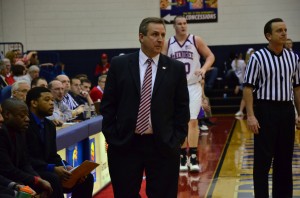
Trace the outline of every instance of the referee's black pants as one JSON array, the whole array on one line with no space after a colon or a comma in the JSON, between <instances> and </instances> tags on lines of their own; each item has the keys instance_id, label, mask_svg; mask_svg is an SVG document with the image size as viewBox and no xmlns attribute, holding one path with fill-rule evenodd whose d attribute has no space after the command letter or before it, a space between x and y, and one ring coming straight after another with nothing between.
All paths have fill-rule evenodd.
<instances>
[{"instance_id":1,"label":"referee's black pants","mask_svg":"<svg viewBox=\"0 0 300 198\"><path fill-rule=\"evenodd\" d=\"M272 178L273 182L272 189L273 198L285 198L292 197L293 188L292 173L292 161L294 144L295 134L295 111L292 102L283 102L261 101L255 101L255 115L260 125L259 134L254 135L254 169L253 173L254 179L254 192L256 198L262 198L269 197L268 174L272 164L273 170Z\"/></svg>"}]
</instances>

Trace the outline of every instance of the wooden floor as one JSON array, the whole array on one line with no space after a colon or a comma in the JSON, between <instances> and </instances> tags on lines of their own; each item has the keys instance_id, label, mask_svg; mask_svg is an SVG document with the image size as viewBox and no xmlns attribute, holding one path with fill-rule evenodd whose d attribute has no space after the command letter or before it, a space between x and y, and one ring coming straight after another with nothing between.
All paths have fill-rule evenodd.
<instances>
[{"instance_id":1,"label":"wooden floor","mask_svg":"<svg viewBox=\"0 0 300 198\"><path fill-rule=\"evenodd\" d=\"M246 125L246 121L241 118L235 120L232 130L229 130L227 141L222 148L221 143L224 138L226 127L220 125L227 121L231 124L229 118L218 118L218 123L215 127L211 128L207 136L201 136L199 140L199 153L202 167L205 167L199 175L198 173L197 183L195 180L195 175L190 175L187 179L188 181L183 191L178 191L178 197L182 198L199 197L226 198L247 198L253 197L253 179L252 175L253 161L253 134L249 132ZM294 197L300 197L300 132L296 130L296 138L295 143L293 164L294 182ZM218 154L221 153L218 164L215 170L212 170L215 164L210 162L220 155ZM271 174L269 184L271 186ZM208 163L211 167L207 168ZM208 156L203 158L206 154ZM217 146L220 149L216 149ZM212 175L211 172L215 172Z\"/></svg>"},{"instance_id":2,"label":"wooden floor","mask_svg":"<svg viewBox=\"0 0 300 198\"><path fill-rule=\"evenodd\" d=\"M199 162L200 160L201 171L200 173L196 173L180 172L179 182L178 187L178 198L195 198L210 197L211 191L209 190L213 188L212 184L216 173L220 164L220 159L222 158L224 150L229 139L230 135L235 123L235 118L231 116L224 116L222 117L216 117L211 119L216 125L209 127L209 131L204 133L201 132L199 139L198 152Z\"/></svg>"},{"instance_id":3,"label":"wooden floor","mask_svg":"<svg viewBox=\"0 0 300 198\"><path fill-rule=\"evenodd\" d=\"M178 184L178 198L247 198L253 197L253 183L252 179L253 157L253 134L248 131L246 125L246 121L241 118L237 119L231 116L219 116L211 119L217 124L209 128L208 133L201 133L199 140L198 152L201 168L201 172L196 174L187 172L181 172ZM294 181L294 197L300 197L300 134L297 130L296 136L293 165ZM112 192L109 197L107 192L112 190L110 185L103 190L106 194L98 193L95 198L106 197L108 198L113 197ZM140 192L143 198L147 197L144 192ZM143 189L145 186L145 182L144 180L142 187Z\"/></svg>"}]
</instances>

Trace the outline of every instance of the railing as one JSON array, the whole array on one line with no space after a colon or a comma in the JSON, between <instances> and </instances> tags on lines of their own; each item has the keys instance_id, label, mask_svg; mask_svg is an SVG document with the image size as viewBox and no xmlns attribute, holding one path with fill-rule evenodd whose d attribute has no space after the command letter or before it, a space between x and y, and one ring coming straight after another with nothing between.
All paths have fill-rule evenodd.
<instances>
[{"instance_id":1,"label":"railing","mask_svg":"<svg viewBox=\"0 0 300 198\"><path fill-rule=\"evenodd\" d=\"M24 47L22 43L20 42L0 42L0 55L1 59L4 57L7 51L18 50L20 50L23 55L24 49Z\"/></svg>"}]
</instances>

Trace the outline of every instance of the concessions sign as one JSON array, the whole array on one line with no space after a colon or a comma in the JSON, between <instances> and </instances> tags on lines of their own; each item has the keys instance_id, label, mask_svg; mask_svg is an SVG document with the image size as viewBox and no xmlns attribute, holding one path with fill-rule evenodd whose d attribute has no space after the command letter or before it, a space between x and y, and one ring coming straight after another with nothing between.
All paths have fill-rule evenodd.
<instances>
[{"instance_id":1,"label":"concessions sign","mask_svg":"<svg viewBox=\"0 0 300 198\"><path fill-rule=\"evenodd\" d=\"M181 15L185 17L186 17L188 23L198 23L217 22L218 20L217 9L218 11L218 0L160 0L160 8L161 18L163 18L167 24L169 24L173 23L174 16Z\"/></svg>"}]
</instances>

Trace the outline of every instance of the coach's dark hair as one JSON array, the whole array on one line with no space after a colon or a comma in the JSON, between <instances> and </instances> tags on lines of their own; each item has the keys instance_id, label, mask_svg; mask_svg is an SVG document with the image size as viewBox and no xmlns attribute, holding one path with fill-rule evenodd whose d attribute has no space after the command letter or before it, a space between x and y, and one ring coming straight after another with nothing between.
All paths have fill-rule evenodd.
<instances>
[{"instance_id":1,"label":"coach's dark hair","mask_svg":"<svg viewBox=\"0 0 300 198\"><path fill-rule=\"evenodd\" d=\"M32 100L36 100L41 97L41 93L48 92L52 93L50 91L50 90L44 87L35 87L31 89L30 89L27 94L26 99L26 103L29 108L31 106L31 102Z\"/></svg>"},{"instance_id":2,"label":"coach's dark hair","mask_svg":"<svg viewBox=\"0 0 300 198\"><path fill-rule=\"evenodd\" d=\"M165 24L163 19L156 17L147 17L149 18L144 18L140 24L139 29L139 33L142 33L143 35L147 35L148 29L148 24L150 23L163 24L164 28L165 26Z\"/></svg>"}]
</instances>

